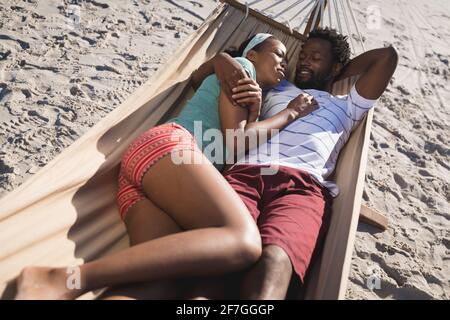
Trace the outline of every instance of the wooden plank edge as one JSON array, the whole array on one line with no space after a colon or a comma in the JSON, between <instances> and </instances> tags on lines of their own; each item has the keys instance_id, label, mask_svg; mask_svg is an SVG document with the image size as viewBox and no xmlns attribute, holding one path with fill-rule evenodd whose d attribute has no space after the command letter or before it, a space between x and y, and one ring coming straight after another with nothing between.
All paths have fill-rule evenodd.
<instances>
[{"instance_id":1,"label":"wooden plank edge","mask_svg":"<svg viewBox=\"0 0 450 320\"><path fill-rule=\"evenodd\" d=\"M388 219L385 215L378 211L372 208L370 208L365 205L361 205L360 212L360 218L359 216L360 221L367 223L383 230L384 231L387 229L389 224Z\"/></svg>"}]
</instances>

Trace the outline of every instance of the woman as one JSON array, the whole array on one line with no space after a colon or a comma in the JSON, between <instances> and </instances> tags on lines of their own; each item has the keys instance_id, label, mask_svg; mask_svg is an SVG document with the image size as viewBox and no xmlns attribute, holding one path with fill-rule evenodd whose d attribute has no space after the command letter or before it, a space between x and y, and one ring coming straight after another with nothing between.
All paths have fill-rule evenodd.
<instances>
[{"instance_id":1,"label":"woman","mask_svg":"<svg viewBox=\"0 0 450 320\"><path fill-rule=\"evenodd\" d=\"M280 129L299 116L299 112L288 110L264 121L256 122L261 104L261 93L245 98L248 108L236 107L221 90L216 77L212 75L205 80L179 117L147 131L131 144L123 157L120 171L118 200L121 217L126 225L131 247L115 254L79 266L80 286L70 290L66 285L68 276L66 268L46 268L32 267L24 269L18 281L18 299L73 299L86 292L106 287L191 276L208 276L221 274L242 269L257 261L261 252L261 240L256 226L244 204L218 171L224 165L214 158L213 164L202 152L204 140L194 138L195 121L200 121L204 130L211 129L255 130ZM257 34L241 46L244 58L237 59L250 78L243 84L268 88L276 86L284 76L286 63L284 58L286 49L279 40L268 34ZM181 155L183 159L196 159L194 163L174 163L174 155ZM228 141L224 143L229 147L234 148L234 141Z\"/></svg>"}]
</instances>

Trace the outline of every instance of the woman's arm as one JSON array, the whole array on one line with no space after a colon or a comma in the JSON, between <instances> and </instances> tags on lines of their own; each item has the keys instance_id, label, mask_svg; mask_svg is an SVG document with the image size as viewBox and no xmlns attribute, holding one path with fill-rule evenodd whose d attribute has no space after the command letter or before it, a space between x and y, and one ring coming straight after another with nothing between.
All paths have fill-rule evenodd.
<instances>
[{"instance_id":1,"label":"woman's arm","mask_svg":"<svg viewBox=\"0 0 450 320\"><path fill-rule=\"evenodd\" d=\"M233 155L236 157L246 152L250 147L254 147L268 140L272 134L272 129L281 130L295 120L306 115L315 110L318 106L316 101L311 97L303 94L292 100L289 104L286 109L269 118L262 121L256 121L259 115L261 104L261 89L258 94L245 98L245 102L248 106L245 108L233 105L223 91L221 91L219 102L219 111L222 131L224 138L225 144L229 150L233 150ZM254 80L247 80L253 87L256 83L250 83Z\"/></svg>"},{"instance_id":2,"label":"woman's arm","mask_svg":"<svg viewBox=\"0 0 450 320\"><path fill-rule=\"evenodd\" d=\"M224 90L229 99L232 100L232 88L238 86L238 80L248 77L242 66L227 53L220 53L200 66L192 75L192 86L196 91L206 77L214 73L215 73L219 81L220 85Z\"/></svg>"}]
</instances>

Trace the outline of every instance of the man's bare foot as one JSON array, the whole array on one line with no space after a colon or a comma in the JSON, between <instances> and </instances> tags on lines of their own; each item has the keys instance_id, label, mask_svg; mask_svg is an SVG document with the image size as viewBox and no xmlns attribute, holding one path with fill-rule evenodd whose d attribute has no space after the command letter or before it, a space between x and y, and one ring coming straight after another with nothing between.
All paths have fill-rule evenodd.
<instances>
[{"instance_id":1,"label":"man's bare foot","mask_svg":"<svg viewBox=\"0 0 450 320\"><path fill-rule=\"evenodd\" d=\"M74 299L81 294L81 290L74 289L70 289L67 284L67 280L68 276L66 268L33 267L32 267L28 267L23 269L17 281L17 293L15 299L18 300L57 300Z\"/></svg>"}]
</instances>

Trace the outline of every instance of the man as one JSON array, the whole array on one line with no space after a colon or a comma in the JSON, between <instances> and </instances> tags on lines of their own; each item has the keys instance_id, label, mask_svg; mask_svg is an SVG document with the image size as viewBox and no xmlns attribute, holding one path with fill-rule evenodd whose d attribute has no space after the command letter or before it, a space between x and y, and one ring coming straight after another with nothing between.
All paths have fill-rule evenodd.
<instances>
[{"instance_id":1,"label":"man","mask_svg":"<svg viewBox=\"0 0 450 320\"><path fill-rule=\"evenodd\" d=\"M322 225L331 205L331 197L338 194L338 187L327 179L334 170L339 153L353 130L385 90L395 70L397 63L397 53L392 47L376 49L364 53L349 61L350 49L345 37L330 29L318 29L311 32L300 53L296 67L295 85L285 81L265 95L260 118L267 118L286 108L289 103L304 103L302 95L312 95L319 105L318 109L290 124L265 144L249 151L248 155L236 163L224 176L240 196L257 222L263 242L263 255L256 264L244 277L241 289L241 297L251 299L285 299L293 273L303 281L319 236L327 227ZM234 83L243 73L223 56L216 59L214 70L223 83ZM359 78L347 96L332 96L331 91L334 81L359 74ZM258 93L250 85L239 85L228 93L237 103ZM277 166L277 173L265 176L261 168ZM277 145L279 152L267 153L271 145Z\"/></svg>"}]
</instances>

